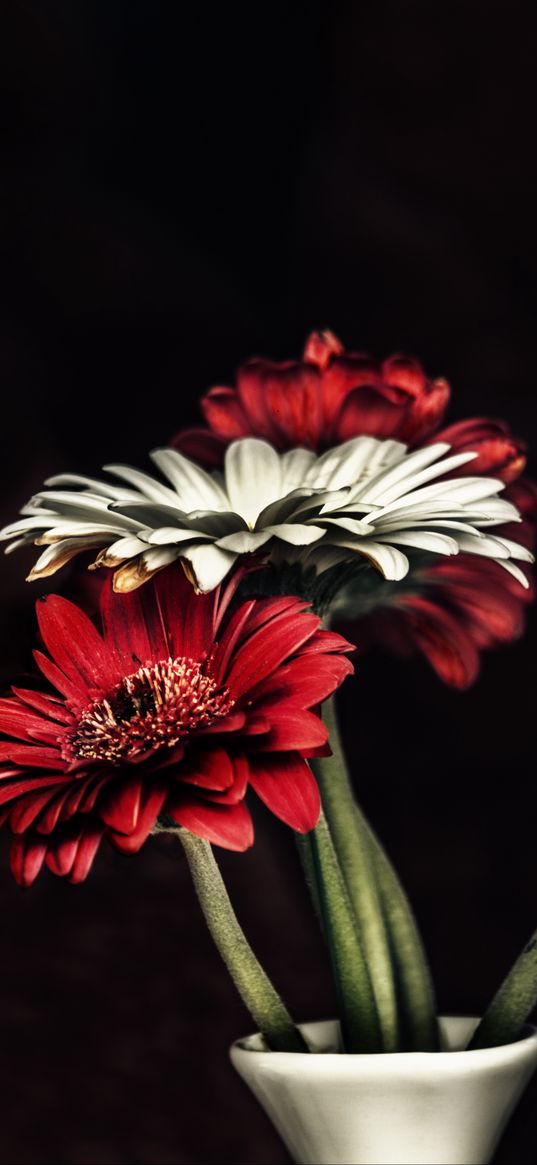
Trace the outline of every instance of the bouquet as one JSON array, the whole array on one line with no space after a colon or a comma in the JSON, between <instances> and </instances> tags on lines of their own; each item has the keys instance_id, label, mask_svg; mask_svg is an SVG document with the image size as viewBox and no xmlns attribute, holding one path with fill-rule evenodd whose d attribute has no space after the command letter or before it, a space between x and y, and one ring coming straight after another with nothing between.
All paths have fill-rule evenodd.
<instances>
[{"instance_id":1,"label":"bouquet","mask_svg":"<svg viewBox=\"0 0 537 1165\"><path fill-rule=\"evenodd\" d=\"M153 473L118 463L104 467L104 478L63 472L51 479L1 534L9 551L35 544L41 549L28 578L45 579L74 560L73 593L81 594L79 567L86 564L96 584L78 602L50 593L37 600L36 681L0 698L0 821L12 831L11 869L20 886L29 887L43 868L76 884L87 878L104 842L124 854L136 854L152 835L175 834L184 851L207 925L267 1048L281 1052L313 1050L253 952L235 917L212 847L243 851L255 843L249 801L255 795L295 834L301 864L325 940L338 1002L342 1052L353 1054L436 1051L440 1046L433 984L412 910L386 853L358 805L340 742L334 698L340 684L352 681L354 645L372 641L404 655L420 650L444 682L463 689L477 678L481 652L520 636L532 590L529 573L537 491L524 476L525 450L503 421L483 417L443 425L451 390L444 379L429 380L417 360L395 355L380 364L362 353L347 352L332 332L310 334L300 362L247 361L239 370L235 387L212 387L201 403L206 425L179 432L168 446L152 451ZM531 938L472 1035L471 1048L487 1048L516 1040L537 999L537 938ZM343 619L353 644L336 629Z\"/></svg>"}]
</instances>

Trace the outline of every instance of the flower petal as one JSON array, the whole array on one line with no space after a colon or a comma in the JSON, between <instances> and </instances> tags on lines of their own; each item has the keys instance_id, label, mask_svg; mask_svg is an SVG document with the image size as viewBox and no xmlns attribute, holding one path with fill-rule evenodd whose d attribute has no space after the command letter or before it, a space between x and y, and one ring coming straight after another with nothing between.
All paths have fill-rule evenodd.
<instances>
[{"instance_id":1,"label":"flower petal","mask_svg":"<svg viewBox=\"0 0 537 1165\"><path fill-rule=\"evenodd\" d=\"M230 506L247 521L253 527L259 513L271 502L280 496L281 476L280 458L274 448L266 442L251 437L233 443L227 450L225 460L225 477Z\"/></svg>"},{"instance_id":2,"label":"flower petal","mask_svg":"<svg viewBox=\"0 0 537 1165\"><path fill-rule=\"evenodd\" d=\"M34 882L42 867L47 850L47 842L41 838L26 834L14 839L11 846L10 859L11 870L16 880L22 887L27 888Z\"/></svg>"},{"instance_id":3,"label":"flower petal","mask_svg":"<svg viewBox=\"0 0 537 1165\"><path fill-rule=\"evenodd\" d=\"M306 762L295 751L270 757L251 758L250 763L250 783L260 798L275 815L299 833L306 833L313 829L318 821L321 807L319 791L315 780Z\"/></svg>"},{"instance_id":4,"label":"flower petal","mask_svg":"<svg viewBox=\"0 0 537 1165\"><path fill-rule=\"evenodd\" d=\"M107 649L102 639L89 619L75 604L57 595L48 595L41 598L36 605L39 627L44 642L53 660L73 684L83 692L90 693L110 686L114 678Z\"/></svg>"},{"instance_id":5,"label":"flower petal","mask_svg":"<svg viewBox=\"0 0 537 1165\"><path fill-rule=\"evenodd\" d=\"M250 815L243 802L233 805L220 806L206 801L185 798L182 802L173 808L171 815L176 822L197 836L229 850L244 851L252 845L254 838L253 827Z\"/></svg>"}]
</instances>

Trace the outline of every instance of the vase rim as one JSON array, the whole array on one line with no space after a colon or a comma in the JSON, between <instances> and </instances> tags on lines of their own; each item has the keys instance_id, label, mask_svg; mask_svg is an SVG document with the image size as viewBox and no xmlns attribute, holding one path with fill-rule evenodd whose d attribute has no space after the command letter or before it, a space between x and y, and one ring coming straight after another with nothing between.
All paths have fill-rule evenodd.
<instances>
[{"instance_id":1,"label":"vase rim","mask_svg":"<svg viewBox=\"0 0 537 1165\"><path fill-rule=\"evenodd\" d=\"M413 1051L366 1053L343 1053L336 1046L339 1034L339 1022L336 1018L300 1023L296 1025L313 1049L307 1052L279 1052L263 1047L261 1034L256 1032L240 1037L230 1046L231 1059L241 1058L245 1054L249 1057L276 1058L279 1062L292 1058L293 1062L318 1060L321 1056L324 1061L334 1061L341 1065L342 1061L377 1063L388 1061L401 1064L404 1058L414 1063L425 1060L455 1064L462 1056L467 1063L470 1056L475 1062L496 1060L512 1054L518 1055L533 1052L537 1045L537 1027L527 1023L523 1025L521 1036L514 1041L485 1048L472 1049L448 1046L452 1040L464 1043L469 1040L480 1021L481 1016L444 1013L438 1016L441 1033L448 1045L439 1051ZM321 1038L319 1046L315 1047L320 1034Z\"/></svg>"}]
</instances>

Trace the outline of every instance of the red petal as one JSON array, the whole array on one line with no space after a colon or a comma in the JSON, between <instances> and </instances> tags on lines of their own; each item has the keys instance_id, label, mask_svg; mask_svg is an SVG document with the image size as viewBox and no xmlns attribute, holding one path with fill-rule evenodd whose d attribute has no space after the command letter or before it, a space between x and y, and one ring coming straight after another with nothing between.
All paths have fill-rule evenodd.
<instances>
[{"instance_id":1,"label":"red petal","mask_svg":"<svg viewBox=\"0 0 537 1165\"><path fill-rule=\"evenodd\" d=\"M114 681L115 675L106 646L87 615L71 602L57 595L43 596L36 605L39 628L46 647L52 658L68 679L83 692L88 693L109 688Z\"/></svg>"},{"instance_id":2,"label":"red petal","mask_svg":"<svg viewBox=\"0 0 537 1165\"><path fill-rule=\"evenodd\" d=\"M310 653L338 653L352 652L356 650L355 645L351 643L336 632L322 630L315 634L300 650L300 657Z\"/></svg>"},{"instance_id":3,"label":"red petal","mask_svg":"<svg viewBox=\"0 0 537 1165\"><path fill-rule=\"evenodd\" d=\"M55 790L62 785L68 783L70 779L60 775L38 778L26 774L19 780L12 780L12 771L0 773L0 805L5 804L29 793L46 788Z\"/></svg>"},{"instance_id":4,"label":"red petal","mask_svg":"<svg viewBox=\"0 0 537 1165\"><path fill-rule=\"evenodd\" d=\"M39 833L44 835L53 833L60 819L61 812L70 794L70 788L67 789L59 790L53 798L50 798L48 804L38 822L36 828Z\"/></svg>"},{"instance_id":5,"label":"red petal","mask_svg":"<svg viewBox=\"0 0 537 1165\"><path fill-rule=\"evenodd\" d=\"M222 464L226 445L222 439L204 428L190 428L176 434L172 439L170 444L192 460L199 463L207 468L219 468Z\"/></svg>"},{"instance_id":6,"label":"red petal","mask_svg":"<svg viewBox=\"0 0 537 1165\"><path fill-rule=\"evenodd\" d=\"M142 793L142 776L136 773L128 777L120 777L109 782L106 796L101 799L99 806L99 814L104 823L112 829L124 834L132 834L136 828L139 816Z\"/></svg>"},{"instance_id":7,"label":"red petal","mask_svg":"<svg viewBox=\"0 0 537 1165\"><path fill-rule=\"evenodd\" d=\"M41 812L48 804L51 799L55 794L55 789L49 789L39 795L32 793L27 794L19 799L12 808L9 817L9 823L10 827L14 833L25 833L34 823L39 816Z\"/></svg>"},{"instance_id":8,"label":"red petal","mask_svg":"<svg viewBox=\"0 0 537 1165\"><path fill-rule=\"evenodd\" d=\"M45 677L68 701L74 709L79 709L88 704L88 694L87 689L71 682L55 664L39 651L35 650L33 656L38 666Z\"/></svg>"},{"instance_id":9,"label":"red petal","mask_svg":"<svg viewBox=\"0 0 537 1165\"><path fill-rule=\"evenodd\" d=\"M221 805L232 805L241 802L246 795L250 772L248 763L245 757L237 756L230 758L232 769L231 784L222 791L211 792L206 789L203 790L202 798ZM176 801L169 803L177 804L179 810L185 799L184 792L178 794ZM168 805L166 811L170 811Z\"/></svg>"},{"instance_id":10,"label":"red petal","mask_svg":"<svg viewBox=\"0 0 537 1165\"><path fill-rule=\"evenodd\" d=\"M455 471L455 476L470 472L474 474L490 474L508 483L519 477L526 465L526 445L514 438L506 424L502 421L490 418L477 417L456 423L435 434L434 441L445 441L452 446L454 451L475 451L479 454L471 463Z\"/></svg>"},{"instance_id":11,"label":"red petal","mask_svg":"<svg viewBox=\"0 0 537 1165\"><path fill-rule=\"evenodd\" d=\"M166 628L171 656L175 658L182 656L198 660L204 659L214 647L214 639L216 628L216 615L220 594L219 588L206 595L197 595L184 575L182 569L174 564L156 576L153 585L156 593L162 620Z\"/></svg>"},{"instance_id":12,"label":"red petal","mask_svg":"<svg viewBox=\"0 0 537 1165\"><path fill-rule=\"evenodd\" d=\"M250 697L255 705L256 713L267 714L268 709L276 706L281 701L293 704L297 707L308 708L323 701L336 690L346 677L354 671L351 661L343 657L331 655L318 655L313 666L310 654L301 654L280 668L250 692Z\"/></svg>"},{"instance_id":13,"label":"red petal","mask_svg":"<svg viewBox=\"0 0 537 1165\"><path fill-rule=\"evenodd\" d=\"M182 767L177 779L183 782L214 791L222 791L230 787L234 781L234 773L232 761L227 753L222 749L216 749L209 751L201 752L193 756L184 772Z\"/></svg>"},{"instance_id":14,"label":"red petal","mask_svg":"<svg viewBox=\"0 0 537 1165\"><path fill-rule=\"evenodd\" d=\"M254 838L253 827L250 815L243 802L235 805L220 806L199 800L186 800L176 807L171 815L177 823L199 837L230 850L243 851L249 848L253 843Z\"/></svg>"},{"instance_id":15,"label":"red petal","mask_svg":"<svg viewBox=\"0 0 537 1165\"><path fill-rule=\"evenodd\" d=\"M328 734L326 727L318 716L306 710L299 709L288 704L272 710L270 733L260 742L259 747L266 751L286 751L315 749L327 742Z\"/></svg>"},{"instance_id":16,"label":"red petal","mask_svg":"<svg viewBox=\"0 0 537 1165\"><path fill-rule=\"evenodd\" d=\"M63 730L58 723L52 722L48 719L33 712L19 700L6 698L0 700L0 732L28 741L35 739L50 743L55 742L59 736L63 734Z\"/></svg>"},{"instance_id":17,"label":"red petal","mask_svg":"<svg viewBox=\"0 0 537 1165\"><path fill-rule=\"evenodd\" d=\"M275 428L267 406L263 375L265 362L254 360L242 366L237 375L237 391L239 399L247 419L249 433L266 439L277 445L278 434Z\"/></svg>"},{"instance_id":18,"label":"red petal","mask_svg":"<svg viewBox=\"0 0 537 1165\"><path fill-rule=\"evenodd\" d=\"M163 783L156 784L153 779L153 785L148 790L142 789L142 800L140 806L136 827L128 836L111 830L108 835L116 849L129 854L136 852L141 848L154 826L165 802L168 785Z\"/></svg>"},{"instance_id":19,"label":"red petal","mask_svg":"<svg viewBox=\"0 0 537 1165\"><path fill-rule=\"evenodd\" d=\"M284 613L256 631L238 651L227 676L226 681L235 699L244 694L266 676L310 639L319 626L320 621L317 616L305 613L296 614L293 610L290 614Z\"/></svg>"},{"instance_id":20,"label":"red petal","mask_svg":"<svg viewBox=\"0 0 537 1165\"><path fill-rule=\"evenodd\" d=\"M208 391L201 401L202 411L212 431L219 437L228 442L248 435L251 431L248 424L248 420L234 389L227 387L214 387Z\"/></svg>"},{"instance_id":21,"label":"red petal","mask_svg":"<svg viewBox=\"0 0 537 1165\"><path fill-rule=\"evenodd\" d=\"M49 748L38 745L20 744L14 742L0 742L0 762L6 761L28 767L58 770L64 766L59 748Z\"/></svg>"},{"instance_id":22,"label":"red petal","mask_svg":"<svg viewBox=\"0 0 537 1165\"><path fill-rule=\"evenodd\" d=\"M218 680L223 677L230 660L238 644L249 630L249 618L256 605L256 600L251 600L240 605L232 615L220 640L216 649L213 666L213 673Z\"/></svg>"},{"instance_id":23,"label":"red petal","mask_svg":"<svg viewBox=\"0 0 537 1165\"><path fill-rule=\"evenodd\" d=\"M14 839L11 847L10 860L11 871L19 884L26 888L31 885L41 870L47 849L47 842L32 836L25 835Z\"/></svg>"},{"instance_id":24,"label":"red petal","mask_svg":"<svg viewBox=\"0 0 537 1165\"><path fill-rule=\"evenodd\" d=\"M295 751L272 757L250 757L250 783L260 798L275 815L298 832L305 833L314 828L319 818L320 810L320 796L316 782L306 762Z\"/></svg>"},{"instance_id":25,"label":"red petal","mask_svg":"<svg viewBox=\"0 0 537 1165\"><path fill-rule=\"evenodd\" d=\"M334 356L341 355L344 349L342 344L334 333L328 330L310 333L306 340L303 352L303 360L307 362L312 363L324 371L328 366Z\"/></svg>"},{"instance_id":26,"label":"red petal","mask_svg":"<svg viewBox=\"0 0 537 1165\"><path fill-rule=\"evenodd\" d=\"M323 406L325 424L330 428L336 422L343 404L353 390L366 388L374 391L382 386L378 363L363 353L348 354L343 353L331 361L322 377ZM386 387L385 395L399 400L399 394L393 393Z\"/></svg>"},{"instance_id":27,"label":"red petal","mask_svg":"<svg viewBox=\"0 0 537 1165\"><path fill-rule=\"evenodd\" d=\"M50 871L56 875L62 877L70 874L76 858L79 843L82 836L83 828L80 824L76 832L70 831L65 834L53 835L49 840L46 858L46 864Z\"/></svg>"},{"instance_id":28,"label":"red petal","mask_svg":"<svg viewBox=\"0 0 537 1165\"><path fill-rule=\"evenodd\" d=\"M449 403L451 391L448 383L443 379L437 379L428 385L428 389L416 398L409 408L397 433L397 437L408 444L413 445L425 438L439 426Z\"/></svg>"},{"instance_id":29,"label":"red petal","mask_svg":"<svg viewBox=\"0 0 537 1165\"><path fill-rule=\"evenodd\" d=\"M364 387L351 392L343 403L336 424L337 440L342 442L361 435L372 435L381 439L387 439L398 433L404 410L400 403L386 398L380 389L371 387Z\"/></svg>"},{"instance_id":30,"label":"red petal","mask_svg":"<svg viewBox=\"0 0 537 1165\"><path fill-rule=\"evenodd\" d=\"M91 868L103 836L103 830L101 826L92 823L86 827L82 836L79 840L73 864L69 877L69 881L74 884L79 884L86 878Z\"/></svg>"},{"instance_id":31,"label":"red petal","mask_svg":"<svg viewBox=\"0 0 537 1165\"><path fill-rule=\"evenodd\" d=\"M151 583L125 594L116 594L113 590L113 580L108 578L102 590L100 607L104 638L115 666L116 680L137 670L140 665L169 657L170 651L156 595L155 584Z\"/></svg>"},{"instance_id":32,"label":"red petal","mask_svg":"<svg viewBox=\"0 0 537 1165\"><path fill-rule=\"evenodd\" d=\"M406 606L415 642L424 653L441 679L450 685L462 689L468 687L477 677L479 670L479 655L468 631L452 616L434 603L422 597L414 596L406 602L401 601L401 606Z\"/></svg>"},{"instance_id":33,"label":"red petal","mask_svg":"<svg viewBox=\"0 0 537 1165\"><path fill-rule=\"evenodd\" d=\"M12 690L15 695L26 704L46 716L63 724L72 724L73 718L63 702L54 697L46 695L36 691L19 688L14 686Z\"/></svg>"}]
</instances>

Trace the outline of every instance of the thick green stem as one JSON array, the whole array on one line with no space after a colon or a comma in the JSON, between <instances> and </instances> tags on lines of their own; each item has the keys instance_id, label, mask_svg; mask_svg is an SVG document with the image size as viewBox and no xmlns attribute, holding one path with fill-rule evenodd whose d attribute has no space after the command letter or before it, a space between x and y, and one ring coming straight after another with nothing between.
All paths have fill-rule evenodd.
<instances>
[{"instance_id":1,"label":"thick green stem","mask_svg":"<svg viewBox=\"0 0 537 1165\"><path fill-rule=\"evenodd\" d=\"M382 1052L381 1037L376 1006L369 972L356 928L356 922L326 820L322 813L318 823L310 835L319 901L326 935L329 946L345 1050L352 1053Z\"/></svg>"},{"instance_id":2,"label":"thick green stem","mask_svg":"<svg viewBox=\"0 0 537 1165\"><path fill-rule=\"evenodd\" d=\"M417 1051L436 1051L439 1047L439 1036L434 989L420 934L408 899L386 854L360 810L357 806L355 811L357 828L363 838L368 840L396 973L403 1049Z\"/></svg>"},{"instance_id":3,"label":"thick green stem","mask_svg":"<svg viewBox=\"0 0 537 1165\"><path fill-rule=\"evenodd\" d=\"M330 733L331 757L313 759L311 764L320 787L323 804L353 909L357 919L362 946L369 968L381 1027L383 1050L396 1051L399 1044L396 991L389 944L369 846L358 833L355 823L355 802L347 773L337 726L333 701L329 701L324 707L324 716Z\"/></svg>"},{"instance_id":4,"label":"thick green stem","mask_svg":"<svg viewBox=\"0 0 537 1165\"><path fill-rule=\"evenodd\" d=\"M286 1008L257 959L246 939L235 915L226 889L209 843L182 829L179 834L189 865L197 895L208 927L221 956L246 1006L270 1048L276 1051L307 1052L308 1048Z\"/></svg>"},{"instance_id":5,"label":"thick green stem","mask_svg":"<svg viewBox=\"0 0 537 1165\"><path fill-rule=\"evenodd\" d=\"M514 1041L520 1036L523 1026L537 1003L537 930L531 937L500 987L480 1024L479 1024L469 1045L470 1049L491 1047L506 1044Z\"/></svg>"},{"instance_id":6,"label":"thick green stem","mask_svg":"<svg viewBox=\"0 0 537 1165\"><path fill-rule=\"evenodd\" d=\"M435 1003L431 979L418 930L405 894L385 853L372 832L355 800L340 739L333 697L323 708L333 754L330 758L318 758L311 762L321 790L322 800L351 903L359 924L364 952L371 974L383 1037L384 1051L399 1050L401 1033L406 1047L415 1050L434 1050L438 1045ZM403 1031L399 1033L398 1011Z\"/></svg>"},{"instance_id":7,"label":"thick green stem","mask_svg":"<svg viewBox=\"0 0 537 1165\"><path fill-rule=\"evenodd\" d=\"M317 873L312 843L311 834L301 834L295 833L295 839L304 877L319 924L324 933L324 921L322 907L317 879Z\"/></svg>"}]
</instances>

